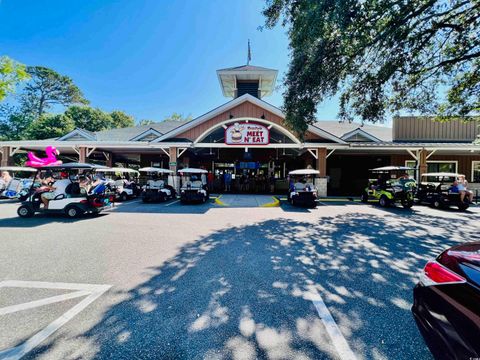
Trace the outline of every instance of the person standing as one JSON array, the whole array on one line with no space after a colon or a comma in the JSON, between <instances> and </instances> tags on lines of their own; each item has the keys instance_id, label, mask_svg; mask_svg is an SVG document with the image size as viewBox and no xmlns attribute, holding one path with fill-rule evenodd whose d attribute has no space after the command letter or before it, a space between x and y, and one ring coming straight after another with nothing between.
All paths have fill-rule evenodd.
<instances>
[{"instance_id":1,"label":"person standing","mask_svg":"<svg viewBox=\"0 0 480 360\"><path fill-rule=\"evenodd\" d=\"M225 187L225 191L231 191L231 186L232 176L230 172L229 171L225 171L224 177Z\"/></svg>"},{"instance_id":2,"label":"person standing","mask_svg":"<svg viewBox=\"0 0 480 360\"><path fill-rule=\"evenodd\" d=\"M214 182L215 178L213 172L211 171L209 171L207 177L207 183L209 191L213 191L214 189Z\"/></svg>"}]
</instances>

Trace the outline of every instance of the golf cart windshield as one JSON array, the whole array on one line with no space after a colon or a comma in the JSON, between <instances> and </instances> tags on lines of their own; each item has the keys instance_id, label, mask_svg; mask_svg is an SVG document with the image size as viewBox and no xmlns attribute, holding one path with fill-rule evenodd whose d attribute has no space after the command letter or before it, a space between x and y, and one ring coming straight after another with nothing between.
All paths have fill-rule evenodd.
<instances>
[{"instance_id":1,"label":"golf cart windshield","mask_svg":"<svg viewBox=\"0 0 480 360\"><path fill-rule=\"evenodd\" d=\"M195 168L185 168L178 171L178 172L181 176L186 178L184 182L183 181L182 189L190 189L188 188L196 189L200 189L203 187L203 183L201 178L202 174L207 174L208 172L207 170Z\"/></svg>"},{"instance_id":2,"label":"golf cart windshield","mask_svg":"<svg viewBox=\"0 0 480 360\"><path fill-rule=\"evenodd\" d=\"M313 169L298 169L289 172L289 176L294 179L293 186L293 190L297 191L297 192L301 191L305 191L309 192L316 191L316 188L314 184L314 178L318 176L321 173L317 170Z\"/></svg>"}]
</instances>

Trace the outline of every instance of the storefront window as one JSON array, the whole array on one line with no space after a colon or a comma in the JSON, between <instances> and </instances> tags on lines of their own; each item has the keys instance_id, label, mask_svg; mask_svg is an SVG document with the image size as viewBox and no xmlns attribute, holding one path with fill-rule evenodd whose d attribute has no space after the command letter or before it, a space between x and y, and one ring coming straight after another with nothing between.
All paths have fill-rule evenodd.
<instances>
[{"instance_id":1,"label":"storefront window","mask_svg":"<svg viewBox=\"0 0 480 360\"><path fill-rule=\"evenodd\" d=\"M434 172L443 172L456 173L457 171L457 163L454 161L427 161L427 172L431 173Z\"/></svg>"},{"instance_id":2,"label":"storefront window","mask_svg":"<svg viewBox=\"0 0 480 360\"><path fill-rule=\"evenodd\" d=\"M472 182L480 183L480 161L473 161L472 164Z\"/></svg>"},{"instance_id":3,"label":"storefront window","mask_svg":"<svg viewBox=\"0 0 480 360\"><path fill-rule=\"evenodd\" d=\"M406 161L405 164L406 168L407 167L415 168L416 166L416 161ZM410 177L415 177L415 170L408 170L407 173Z\"/></svg>"}]
</instances>

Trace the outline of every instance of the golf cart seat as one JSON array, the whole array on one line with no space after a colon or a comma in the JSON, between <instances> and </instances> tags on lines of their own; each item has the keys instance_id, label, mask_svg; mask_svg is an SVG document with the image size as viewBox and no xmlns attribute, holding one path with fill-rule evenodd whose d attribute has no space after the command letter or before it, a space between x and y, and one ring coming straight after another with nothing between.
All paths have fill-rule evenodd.
<instances>
[{"instance_id":1,"label":"golf cart seat","mask_svg":"<svg viewBox=\"0 0 480 360\"><path fill-rule=\"evenodd\" d=\"M191 187L196 188L201 188L202 186L203 185L201 181L197 180L198 181L194 181L191 183Z\"/></svg>"},{"instance_id":2,"label":"golf cart seat","mask_svg":"<svg viewBox=\"0 0 480 360\"><path fill-rule=\"evenodd\" d=\"M314 189L315 189L314 184L312 183L306 183L305 185L305 189L308 189L306 188L310 189L310 191Z\"/></svg>"},{"instance_id":3,"label":"golf cart seat","mask_svg":"<svg viewBox=\"0 0 480 360\"><path fill-rule=\"evenodd\" d=\"M301 191L305 189L305 184L298 182L294 184L295 190L297 191Z\"/></svg>"},{"instance_id":4,"label":"golf cart seat","mask_svg":"<svg viewBox=\"0 0 480 360\"><path fill-rule=\"evenodd\" d=\"M115 186L119 187L123 187L124 185L124 180L122 179L118 179L120 180L115 180L114 182Z\"/></svg>"},{"instance_id":5,"label":"golf cart seat","mask_svg":"<svg viewBox=\"0 0 480 360\"><path fill-rule=\"evenodd\" d=\"M149 180L148 179L147 184L150 189L160 189L164 187L164 181L162 180Z\"/></svg>"}]
</instances>

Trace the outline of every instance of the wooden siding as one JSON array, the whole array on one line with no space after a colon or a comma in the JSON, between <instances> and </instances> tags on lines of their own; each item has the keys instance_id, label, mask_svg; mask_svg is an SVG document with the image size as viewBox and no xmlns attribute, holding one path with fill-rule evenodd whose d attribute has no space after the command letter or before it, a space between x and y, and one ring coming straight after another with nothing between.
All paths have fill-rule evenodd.
<instances>
[{"instance_id":1,"label":"wooden siding","mask_svg":"<svg viewBox=\"0 0 480 360\"><path fill-rule=\"evenodd\" d=\"M472 142L480 133L480 122L473 122L475 121L466 122L455 120L444 122L439 122L429 117L395 117L393 120L393 141L453 141Z\"/></svg>"},{"instance_id":2,"label":"wooden siding","mask_svg":"<svg viewBox=\"0 0 480 360\"><path fill-rule=\"evenodd\" d=\"M230 119L230 114L234 116L234 118L248 117L260 119L263 114L267 120L281 125L283 122L282 118L258 106L247 101L208 120L176 136L178 138L186 138L192 141L196 140L201 134L210 128L219 123Z\"/></svg>"},{"instance_id":3,"label":"wooden siding","mask_svg":"<svg viewBox=\"0 0 480 360\"><path fill-rule=\"evenodd\" d=\"M465 175L468 181L472 181L471 177L472 171L472 161L480 161L480 155L433 155L426 161L439 161L443 160L448 161L458 161L458 173ZM405 166L405 161L410 161L414 160L411 156L407 154L408 155L391 155L391 165L401 166Z\"/></svg>"}]
</instances>

